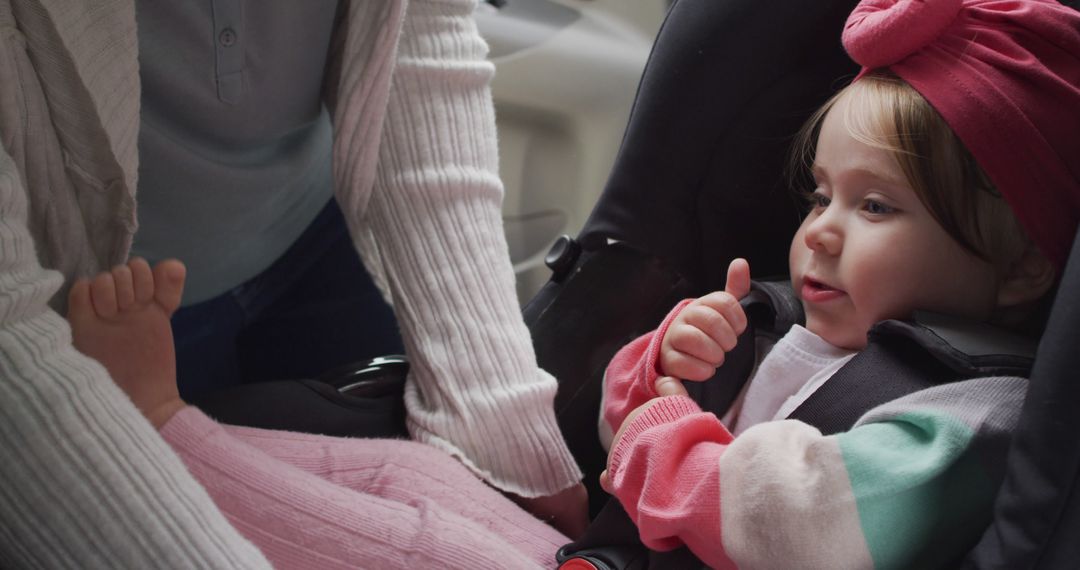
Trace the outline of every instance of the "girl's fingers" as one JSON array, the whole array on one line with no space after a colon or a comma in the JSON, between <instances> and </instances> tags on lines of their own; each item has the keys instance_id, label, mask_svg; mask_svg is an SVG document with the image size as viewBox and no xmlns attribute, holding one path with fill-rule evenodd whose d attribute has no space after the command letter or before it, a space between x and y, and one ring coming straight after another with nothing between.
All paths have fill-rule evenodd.
<instances>
[{"instance_id":1,"label":"girl's fingers","mask_svg":"<svg viewBox=\"0 0 1080 570\"><path fill-rule=\"evenodd\" d=\"M654 386L655 390L659 396L688 396L688 391L679 379L668 376L664 376L657 379Z\"/></svg>"},{"instance_id":2,"label":"girl's fingers","mask_svg":"<svg viewBox=\"0 0 1080 570\"><path fill-rule=\"evenodd\" d=\"M725 324L731 327L736 336L744 331L747 323L745 312L737 298L726 292L714 292L699 299L701 307L688 307L685 311L695 311L687 316L687 320L697 320L705 330L719 329ZM707 314L710 310L714 314Z\"/></svg>"},{"instance_id":3,"label":"girl's fingers","mask_svg":"<svg viewBox=\"0 0 1080 570\"><path fill-rule=\"evenodd\" d=\"M743 258L736 258L729 264L725 292L740 300L750 292L750 268L747 260Z\"/></svg>"},{"instance_id":4,"label":"girl's fingers","mask_svg":"<svg viewBox=\"0 0 1080 570\"><path fill-rule=\"evenodd\" d=\"M613 490L610 481L609 475L606 469L599 475L599 482L602 489L609 494L613 494Z\"/></svg>"},{"instance_id":5,"label":"girl's fingers","mask_svg":"<svg viewBox=\"0 0 1080 570\"><path fill-rule=\"evenodd\" d=\"M664 373L670 376L692 381L705 381L714 375L717 367L709 363L677 351L670 351L661 357L661 367Z\"/></svg>"},{"instance_id":6,"label":"girl's fingers","mask_svg":"<svg viewBox=\"0 0 1080 570\"><path fill-rule=\"evenodd\" d=\"M723 362L726 350L721 342L714 336L695 326L685 324L677 328L668 329L671 336L670 348L683 353L715 366ZM729 327L725 324L721 326L728 329L727 337L735 338ZM725 335L719 334L723 338Z\"/></svg>"}]
</instances>

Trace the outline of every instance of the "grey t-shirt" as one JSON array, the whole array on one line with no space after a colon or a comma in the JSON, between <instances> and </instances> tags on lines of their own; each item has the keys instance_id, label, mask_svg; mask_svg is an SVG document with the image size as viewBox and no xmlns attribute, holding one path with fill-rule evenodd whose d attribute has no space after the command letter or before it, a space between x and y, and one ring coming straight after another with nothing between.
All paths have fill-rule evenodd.
<instances>
[{"instance_id":1,"label":"grey t-shirt","mask_svg":"<svg viewBox=\"0 0 1080 570\"><path fill-rule=\"evenodd\" d=\"M176 256L188 265L185 306L219 295L263 271L293 243L331 197L331 125L322 98L324 71L338 0L215 0L196 2L169 0L136 0L142 91L139 182L137 191L139 224L132 253L153 261Z\"/></svg>"}]
</instances>

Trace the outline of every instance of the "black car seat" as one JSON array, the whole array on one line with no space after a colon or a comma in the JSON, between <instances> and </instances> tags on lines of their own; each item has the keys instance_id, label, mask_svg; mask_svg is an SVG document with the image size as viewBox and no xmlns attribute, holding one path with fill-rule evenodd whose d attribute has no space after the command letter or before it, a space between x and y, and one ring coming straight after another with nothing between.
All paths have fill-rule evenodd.
<instances>
[{"instance_id":1,"label":"black car seat","mask_svg":"<svg viewBox=\"0 0 1080 570\"><path fill-rule=\"evenodd\" d=\"M1044 332L1038 347L1023 411L1010 448L1007 475L996 500L993 523L965 562L964 568L995 569L1064 569L1080 567L1080 542L1076 538L1080 528L1080 428L1080 384L1077 380L1076 350L1080 345L1080 236L1078 232ZM1066 4L1077 9L1076 1Z\"/></svg>"}]
</instances>

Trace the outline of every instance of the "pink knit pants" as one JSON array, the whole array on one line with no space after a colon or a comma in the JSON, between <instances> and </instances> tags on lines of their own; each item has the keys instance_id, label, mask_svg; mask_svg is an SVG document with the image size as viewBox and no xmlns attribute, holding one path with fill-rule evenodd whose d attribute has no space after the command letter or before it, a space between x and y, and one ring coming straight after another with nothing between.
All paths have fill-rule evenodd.
<instances>
[{"instance_id":1,"label":"pink knit pants","mask_svg":"<svg viewBox=\"0 0 1080 570\"><path fill-rule=\"evenodd\" d=\"M409 441L346 439L285 432L221 426L190 406L178 413L160 431L235 527L261 549L277 568L553 568L555 550L569 540L480 481L450 456L430 446Z\"/></svg>"}]
</instances>

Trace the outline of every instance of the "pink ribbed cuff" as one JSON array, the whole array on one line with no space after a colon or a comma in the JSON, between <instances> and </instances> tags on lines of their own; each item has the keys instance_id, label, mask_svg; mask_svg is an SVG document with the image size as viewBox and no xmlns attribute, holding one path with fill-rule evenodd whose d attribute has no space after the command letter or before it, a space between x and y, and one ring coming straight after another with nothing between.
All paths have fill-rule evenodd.
<instances>
[{"instance_id":1,"label":"pink ribbed cuff","mask_svg":"<svg viewBox=\"0 0 1080 570\"><path fill-rule=\"evenodd\" d=\"M610 452L608 464L609 476L613 477L620 467L625 454L629 453L637 439L643 434L652 428L671 423L690 415L703 412L696 402L685 396L670 396L656 399L646 410L636 416L625 428L616 444Z\"/></svg>"}]
</instances>

